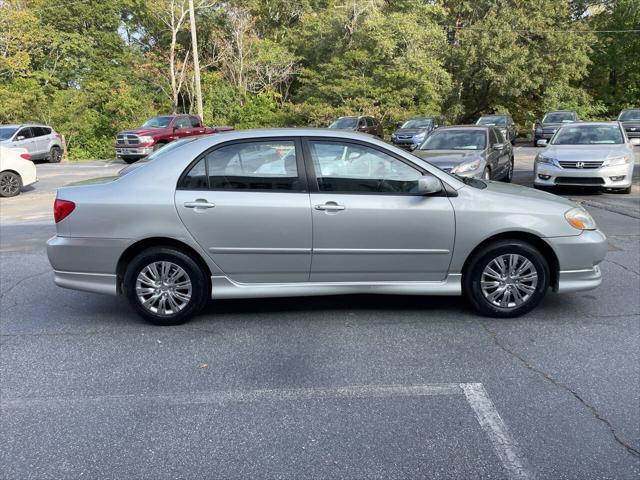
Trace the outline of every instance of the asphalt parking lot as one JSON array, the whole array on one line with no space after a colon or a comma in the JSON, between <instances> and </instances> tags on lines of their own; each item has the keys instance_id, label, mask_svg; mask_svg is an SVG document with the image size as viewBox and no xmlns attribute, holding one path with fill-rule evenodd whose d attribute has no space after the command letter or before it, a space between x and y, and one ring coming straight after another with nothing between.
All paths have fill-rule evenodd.
<instances>
[{"instance_id":1,"label":"asphalt parking lot","mask_svg":"<svg viewBox=\"0 0 640 480\"><path fill-rule=\"evenodd\" d=\"M573 190L556 192L585 204L609 239L609 253L603 265L604 284L594 291L562 295L549 294L536 310L518 319L500 320L477 317L459 298L359 296L213 301L203 315L183 326L160 328L143 323L121 299L56 288L43 243L55 232L51 210L56 187L76 180L114 174L125 165L117 162L89 162L80 164L38 164L39 182L14 198L0 201L0 479L149 478L248 478L637 479L640 475L640 186L637 179L631 195ZM531 186L533 158L538 149L517 146L514 182ZM640 148L636 148L636 175L640 175Z\"/></svg>"}]
</instances>

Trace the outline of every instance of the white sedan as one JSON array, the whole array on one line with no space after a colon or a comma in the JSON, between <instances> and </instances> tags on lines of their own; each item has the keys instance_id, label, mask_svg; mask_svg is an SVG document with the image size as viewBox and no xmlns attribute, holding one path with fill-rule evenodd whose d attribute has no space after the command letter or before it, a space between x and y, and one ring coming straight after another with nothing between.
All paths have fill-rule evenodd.
<instances>
[{"instance_id":1,"label":"white sedan","mask_svg":"<svg viewBox=\"0 0 640 480\"><path fill-rule=\"evenodd\" d=\"M11 149L0 146L0 197L12 197L18 195L23 187L37 182L36 168L29 155L25 149Z\"/></svg>"}]
</instances>

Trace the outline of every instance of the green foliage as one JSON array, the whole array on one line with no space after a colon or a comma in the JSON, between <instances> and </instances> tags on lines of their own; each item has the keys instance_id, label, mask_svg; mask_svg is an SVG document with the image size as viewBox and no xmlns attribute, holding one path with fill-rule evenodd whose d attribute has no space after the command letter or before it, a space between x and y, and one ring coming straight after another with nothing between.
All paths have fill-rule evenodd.
<instances>
[{"instance_id":1,"label":"green foliage","mask_svg":"<svg viewBox=\"0 0 640 480\"><path fill-rule=\"evenodd\" d=\"M196 0L204 108L207 125L230 125L240 128L295 126L325 126L339 115L366 114L378 116L388 128L411 116L441 114L450 122L470 122L483 113L510 113L525 131L548 109L575 109L584 119L614 117L621 108L640 104L640 35L636 33L595 33L596 30L634 30L640 25L640 3L636 0L443 0L435 3L422 0L310 0L291 2L264 0L237 0L216 3ZM54 9L47 0L0 0L0 122L47 121L66 137L71 158L111 158L114 135L120 130L136 126L154 114L172 111L174 101L168 64L172 35L159 8L169 13L172 0L102 0L98 2L72 2ZM176 88L178 111L194 111L193 71L189 30L186 23L175 35L175 70L185 76Z\"/></svg>"}]
</instances>

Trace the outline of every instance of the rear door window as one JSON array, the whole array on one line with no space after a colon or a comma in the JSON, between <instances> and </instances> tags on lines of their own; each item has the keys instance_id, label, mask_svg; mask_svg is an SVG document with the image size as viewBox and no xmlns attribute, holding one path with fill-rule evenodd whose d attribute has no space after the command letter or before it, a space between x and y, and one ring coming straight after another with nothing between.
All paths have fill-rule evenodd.
<instances>
[{"instance_id":1,"label":"rear door window","mask_svg":"<svg viewBox=\"0 0 640 480\"><path fill-rule=\"evenodd\" d=\"M200 120L197 118L199 117L192 116L190 117L191 125L194 128L199 128L200 126Z\"/></svg>"}]
</instances>

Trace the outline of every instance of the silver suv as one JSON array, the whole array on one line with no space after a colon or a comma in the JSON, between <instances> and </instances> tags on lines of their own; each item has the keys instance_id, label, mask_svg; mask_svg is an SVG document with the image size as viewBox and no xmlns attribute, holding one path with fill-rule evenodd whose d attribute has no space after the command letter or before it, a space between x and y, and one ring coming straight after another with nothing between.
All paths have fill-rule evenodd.
<instances>
[{"instance_id":1,"label":"silver suv","mask_svg":"<svg viewBox=\"0 0 640 480\"><path fill-rule=\"evenodd\" d=\"M12 125L0 125L0 145L10 148L21 148L27 150L32 160L46 160L52 163L60 162L63 151L61 136L50 126L39 124L16 124Z\"/></svg>"}]
</instances>

